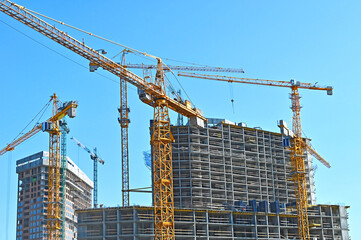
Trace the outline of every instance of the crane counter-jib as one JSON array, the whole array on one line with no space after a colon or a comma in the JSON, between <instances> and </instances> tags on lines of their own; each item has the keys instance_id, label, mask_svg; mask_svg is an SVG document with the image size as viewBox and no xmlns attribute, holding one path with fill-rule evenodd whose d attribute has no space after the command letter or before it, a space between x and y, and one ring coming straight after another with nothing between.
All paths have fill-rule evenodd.
<instances>
[{"instance_id":1,"label":"crane counter-jib","mask_svg":"<svg viewBox=\"0 0 361 240\"><path fill-rule=\"evenodd\" d=\"M0 0L0 10L6 14L21 22L40 33L60 44L90 61L90 63L106 70L123 79L147 93L154 99L163 98L168 102L170 108L188 117L197 117L205 121L205 118L199 114L199 112L190 108L186 107L181 103L174 101L166 95L155 85L148 82L142 78L128 70L119 64L104 56L98 52L70 36L66 33L49 24L43 20L28 12L25 8L7 0ZM151 105L153 104L149 103L147 104Z\"/></svg>"}]
</instances>

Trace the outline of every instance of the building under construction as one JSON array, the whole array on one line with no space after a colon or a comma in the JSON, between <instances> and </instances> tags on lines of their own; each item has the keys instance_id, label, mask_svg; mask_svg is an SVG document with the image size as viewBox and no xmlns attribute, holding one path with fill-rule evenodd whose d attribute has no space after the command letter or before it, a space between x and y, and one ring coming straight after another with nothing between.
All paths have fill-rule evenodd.
<instances>
[{"instance_id":1,"label":"building under construction","mask_svg":"<svg viewBox=\"0 0 361 240\"><path fill-rule=\"evenodd\" d=\"M284 145L283 139L280 133L265 131L259 128L249 128L244 123L236 124L223 119L208 119L208 126L204 127L178 126L173 126L172 131L175 141L172 146L173 154L174 199L175 207L175 231L177 239L298 239L298 232L295 191L294 183L289 180L291 175L290 152ZM84 240L97 239L154 239L154 220L153 207L122 207L116 208L92 209L78 211L78 239ZM330 205L316 205L314 181L314 174L311 156L305 153L305 160L308 172L307 179L309 202L310 206L308 210L310 229L310 234L313 239L337 239L344 240L349 239L346 206Z\"/></svg>"},{"instance_id":2,"label":"building under construction","mask_svg":"<svg viewBox=\"0 0 361 240\"><path fill-rule=\"evenodd\" d=\"M46 233L47 217L48 191L48 185L47 187L49 168L48 152L40 152L21 159L16 162L17 166L16 171L18 175L17 231L16 235L18 240L26 240L33 239L40 240L47 239ZM74 210L87 208L91 208L93 183L79 167L68 157L67 162L66 181L65 186L66 190L64 222L64 240L71 240L77 239L77 229L76 224L78 220ZM60 192L63 193L63 187Z\"/></svg>"},{"instance_id":3,"label":"building under construction","mask_svg":"<svg viewBox=\"0 0 361 240\"><path fill-rule=\"evenodd\" d=\"M315 202L312 171L312 163L305 152L307 150L327 167L331 167L302 137L301 117L300 89L324 91L331 96L333 88L329 86L322 87L312 83L303 83L295 80L285 81L212 75L191 73L187 74L178 72L178 76L287 88L291 91L290 98L292 103L293 121L291 143L291 154L280 143L281 136L273 138L274 133L270 134L260 129L251 129L244 126L214 122L213 126L191 127L178 126L172 129L178 142L174 143L174 172L172 165L172 137L169 119L169 109L189 118L191 122L203 124L206 119L200 109L195 108L189 100L167 95L167 87L172 85L167 79L164 68L165 64L161 58L117 43L36 12L7 0L0 0L0 11L61 45L89 61L90 71L94 72L100 67L121 79L120 97L121 103L119 110L121 114L123 193L128 193L128 128L127 83L137 87L141 101L154 108L154 133L151 139L154 156L153 172L154 176L153 189L155 215L154 230L156 239L174 239L174 206L180 211L187 209L194 211L230 211L234 213L250 211L250 215L261 213L267 216L271 214L294 214L298 217L299 238L304 240L309 239L309 227L324 229L323 219L313 224L312 219L308 220L307 207ZM53 116L44 123L46 131L50 134L49 149L48 210L48 239L58 239L61 226L59 206L60 162L60 138L59 121L66 113L65 109L72 111L78 106L75 102L60 108L55 93L53 99ZM97 50L72 37L62 30L46 22L42 18L59 23L108 42L124 47L123 53L130 52L151 58L158 63L151 68L156 69L155 79L144 72L144 77L139 76L128 69L123 58L121 64L105 56L106 52L103 48ZM0 155L13 150L19 144L43 129L38 123L34 128L0 150ZM344 224L331 224L332 234L348 232L336 230L335 227L344 227ZM326 239L329 234L322 233L314 237ZM294 179L295 187L287 183L288 179ZM98 238L89 226L91 237ZM219 238L224 240L223 231L219 230ZM99 238L105 239L106 229ZM123 206L129 200L123 196ZM279 238L285 238L289 234L280 234ZM291 159L292 171L289 166L287 159ZM342 234L330 238L344 238ZM210 71L206 67L197 70ZM191 70L182 67L177 70ZM234 227L234 220L228 222ZM280 221L270 223L281 225ZM297 215L293 210L297 205ZM173 186L174 190L175 203L173 201ZM207 227L206 235L211 227ZM68 114L70 118L76 115ZM259 235L258 228L255 237Z\"/></svg>"},{"instance_id":4,"label":"building under construction","mask_svg":"<svg viewBox=\"0 0 361 240\"><path fill-rule=\"evenodd\" d=\"M175 233L176 239L190 240L201 239L217 240L226 239L254 240L259 239L298 239L298 235L297 214L290 212L279 212L247 210L235 210L231 211L223 210L193 209L175 208ZM91 209L78 211L78 240L100 240L104 239L111 240L130 240L141 239L145 240L154 239L154 220L153 207L124 207ZM310 232L312 239L325 240L344 240L349 239L348 231L346 206L333 205L317 205L309 208Z\"/></svg>"}]
</instances>

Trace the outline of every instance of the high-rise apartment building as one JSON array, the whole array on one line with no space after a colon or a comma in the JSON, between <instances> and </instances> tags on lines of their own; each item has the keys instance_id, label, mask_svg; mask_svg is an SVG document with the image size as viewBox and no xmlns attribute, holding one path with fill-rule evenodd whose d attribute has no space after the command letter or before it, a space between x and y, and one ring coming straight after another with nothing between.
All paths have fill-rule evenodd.
<instances>
[{"instance_id":1,"label":"high-rise apartment building","mask_svg":"<svg viewBox=\"0 0 361 240\"><path fill-rule=\"evenodd\" d=\"M46 239L47 209L48 183L49 160L47 152L40 152L21 159L16 162L17 166L16 171L18 175L18 196L17 219L17 240L41 240ZM70 158L67 158L66 184L65 217L65 240L73 240L77 239L77 230L76 226L77 220L77 216L74 211L78 209L90 208L92 205L92 196L93 182L88 178L84 172L79 169Z\"/></svg>"}]
</instances>

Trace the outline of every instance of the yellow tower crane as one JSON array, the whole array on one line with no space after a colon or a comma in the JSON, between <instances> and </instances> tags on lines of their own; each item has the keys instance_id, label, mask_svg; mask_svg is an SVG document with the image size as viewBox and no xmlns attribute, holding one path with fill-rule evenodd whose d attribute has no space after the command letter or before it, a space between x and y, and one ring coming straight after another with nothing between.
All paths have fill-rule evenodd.
<instances>
[{"instance_id":1,"label":"yellow tower crane","mask_svg":"<svg viewBox=\"0 0 361 240\"><path fill-rule=\"evenodd\" d=\"M306 150L327 167L330 167L329 163L322 158L312 147L307 144L302 137L301 118L300 113L301 107L300 102L299 89L306 89L327 91L327 95L332 95L333 88L329 86L327 87L320 87L314 84L308 83L304 83L292 80L290 81L282 81L258 79L231 77L227 76L209 75L183 72L179 72L178 76L197 78L220 81L260 85L282 87L286 87L291 89L291 93L290 96L292 104L291 108L293 112L293 135L291 147L291 158L292 176L295 186L295 190L297 211L299 232L299 239L306 240L310 239L309 230L309 226L307 209L308 205L308 199L306 177L306 171L304 159L304 154Z\"/></svg>"},{"instance_id":2,"label":"yellow tower crane","mask_svg":"<svg viewBox=\"0 0 361 240\"><path fill-rule=\"evenodd\" d=\"M120 92L121 106L119 109L120 117L118 120L121 126L121 134L122 156L122 200L123 206L128 206L130 199L130 195L129 182L129 169L128 132L128 128L130 121L128 114L129 114L130 110L127 104L127 82L121 79L121 90ZM163 71L191 71L214 72L225 72L240 73L244 73L243 69L235 68L227 68L204 66L177 66L167 65L163 67ZM121 65L126 68L138 69L142 69L144 73L150 70L157 69L157 65L141 64L135 64L125 63L125 54L133 52L130 50L123 50ZM144 78L151 77L144 74ZM174 89L174 94L177 94ZM177 98L181 98L178 95ZM180 101L182 99L177 99Z\"/></svg>"},{"instance_id":3,"label":"yellow tower crane","mask_svg":"<svg viewBox=\"0 0 361 240\"><path fill-rule=\"evenodd\" d=\"M157 59L157 70L154 82L143 79L122 66L81 42L75 39L52 25L37 17L24 7L7 0L0 0L0 11L19 21L70 50L90 61L90 67L93 69L100 67L119 77L121 79L137 87L139 91L140 100L154 108L153 134L151 140L153 155L153 181L154 191L153 195L155 222L155 240L175 239L174 224L174 208L173 189L172 160L171 143L173 139L170 129L169 112L169 108L187 117L191 118L193 122L202 124L207 119L202 116L201 111L197 109L173 99L166 94L163 64L161 59L145 53L143 55ZM49 234L47 239L54 239L54 234ZM48 229L51 232L57 231L52 227Z\"/></svg>"},{"instance_id":4,"label":"yellow tower crane","mask_svg":"<svg viewBox=\"0 0 361 240\"><path fill-rule=\"evenodd\" d=\"M48 239L60 239L61 221L61 206L62 202L60 198L60 184L61 176L60 172L61 166L61 154L60 152L61 132L59 128L59 121L67 115L71 118L75 118L76 114L77 103L73 101L66 102L61 106L57 94L53 94L49 100L53 102L52 111L52 117L40 124L38 124L28 132L13 141L0 151L0 156L9 151L13 151L15 147L36 134L42 130L49 133L49 167L48 190L47 220L47 233Z\"/></svg>"}]
</instances>

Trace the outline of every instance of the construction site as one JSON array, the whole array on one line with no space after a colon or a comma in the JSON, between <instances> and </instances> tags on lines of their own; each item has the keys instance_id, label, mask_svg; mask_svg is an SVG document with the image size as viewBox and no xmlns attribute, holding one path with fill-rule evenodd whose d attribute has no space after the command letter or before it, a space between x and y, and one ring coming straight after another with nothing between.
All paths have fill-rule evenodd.
<instances>
[{"instance_id":1,"label":"construction site","mask_svg":"<svg viewBox=\"0 0 361 240\"><path fill-rule=\"evenodd\" d=\"M119 118L121 146L115 150L120 152L121 159L111 159L120 163L121 189L112 189L121 193L118 206L104 206L98 199L98 165L106 163L99 155L97 149L88 147L75 138L69 138L69 124L78 116L77 108L82 105L74 100L62 101L55 92L36 117L51 113L47 120L38 121L30 131L22 132L12 141L0 150L0 156L10 152L17 151L17 147L39 133L44 132L49 135L49 149L34 149L33 154L16 159L17 195L16 240L141 240L204 239L255 240L259 239L326 240L350 240L348 204L318 203L315 182L316 162L323 168L330 168L331 164L316 151L309 138L304 135L301 123L301 97L298 90L308 90L332 96L334 87L293 80L287 81L238 77L245 72L240 68L228 68L187 65L169 65L161 58L120 44L36 12L8 0L0 0L0 11L42 35L46 40L59 44L87 61L91 73L99 73L101 68L119 79L120 91ZM274 125L280 131L271 131L258 127L251 127L238 119L212 118L203 113L202 108L194 105L185 91L174 87L170 80L171 76L175 78L179 77L229 83L236 85L255 85L260 88L281 88L289 91L292 119L288 121L279 119ZM149 130L141 140L150 138L150 149L148 157L144 152L144 160L151 173L151 187L137 188L130 187L130 162L135 161L129 153L133 146L128 139L131 120L128 99L128 86L136 88L139 100L154 109L153 117L142 116ZM83 41L72 37L62 29L58 28L54 23L123 48L116 56L120 56L121 62L108 58L104 49L95 50ZM93 176L88 176L79 164L72 160L67 151L68 139L73 140L79 149L84 150L91 159ZM127 64L125 58L129 53L152 59L156 64ZM131 194L148 193L153 201L151 205L131 203ZM176 124L171 117L170 110L177 114ZM287 122L291 122L293 126L287 126ZM138 70L143 76L136 75Z\"/></svg>"}]
</instances>

